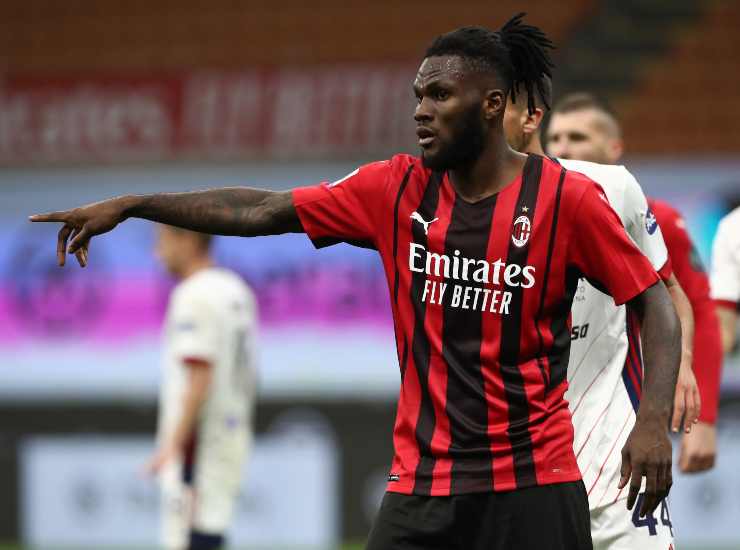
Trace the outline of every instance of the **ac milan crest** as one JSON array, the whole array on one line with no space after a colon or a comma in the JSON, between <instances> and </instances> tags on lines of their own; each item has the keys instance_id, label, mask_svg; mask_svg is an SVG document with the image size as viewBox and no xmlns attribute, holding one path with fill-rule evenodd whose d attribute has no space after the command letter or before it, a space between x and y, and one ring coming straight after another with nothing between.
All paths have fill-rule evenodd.
<instances>
[{"instance_id":1,"label":"ac milan crest","mask_svg":"<svg viewBox=\"0 0 740 550\"><path fill-rule=\"evenodd\" d=\"M525 215L521 215L514 221L512 232L512 240L515 246L522 248L527 243L531 233L531 223L529 218Z\"/></svg>"}]
</instances>

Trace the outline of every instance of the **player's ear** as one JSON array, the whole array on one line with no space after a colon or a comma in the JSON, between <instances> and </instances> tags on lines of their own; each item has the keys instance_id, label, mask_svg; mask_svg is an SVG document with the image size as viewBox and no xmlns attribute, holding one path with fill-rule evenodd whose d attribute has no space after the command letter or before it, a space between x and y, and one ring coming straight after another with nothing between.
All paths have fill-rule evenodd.
<instances>
[{"instance_id":1,"label":"player's ear","mask_svg":"<svg viewBox=\"0 0 740 550\"><path fill-rule=\"evenodd\" d=\"M526 108L522 110L522 127L525 134L532 134L536 133L544 117L544 112L542 108L536 107L534 113L530 114L528 109Z\"/></svg>"},{"instance_id":2,"label":"player's ear","mask_svg":"<svg viewBox=\"0 0 740 550\"><path fill-rule=\"evenodd\" d=\"M506 100L507 98L505 92L500 89L496 88L494 89L490 89L485 92L483 107L483 112L485 120L491 120L503 115L506 105Z\"/></svg>"},{"instance_id":3,"label":"player's ear","mask_svg":"<svg viewBox=\"0 0 740 550\"><path fill-rule=\"evenodd\" d=\"M609 162L612 164L616 163L620 160L624 153L624 143L622 139L615 138L615 139L610 140L609 146L608 148L610 157Z\"/></svg>"}]
</instances>

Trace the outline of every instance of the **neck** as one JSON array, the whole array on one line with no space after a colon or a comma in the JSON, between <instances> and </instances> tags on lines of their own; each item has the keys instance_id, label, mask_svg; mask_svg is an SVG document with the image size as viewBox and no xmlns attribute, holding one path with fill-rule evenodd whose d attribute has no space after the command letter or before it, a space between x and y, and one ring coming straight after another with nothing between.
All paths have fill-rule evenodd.
<instances>
[{"instance_id":1,"label":"neck","mask_svg":"<svg viewBox=\"0 0 740 550\"><path fill-rule=\"evenodd\" d=\"M209 255L206 254L201 256L196 257L185 266L183 268L180 274L180 279L184 280L188 278L198 272L202 270L213 266L213 263Z\"/></svg>"},{"instance_id":2,"label":"neck","mask_svg":"<svg viewBox=\"0 0 740 550\"><path fill-rule=\"evenodd\" d=\"M529 142L525 147L524 152L536 154L542 156L546 156L541 142L541 134L538 129L532 136Z\"/></svg>"},{"instance_id":3,"label":"neck","mask_svg":"<svg viewBox=\"0 0 740 550\"><path fill-rule=\"evenodd\" d=\"M449 178L459 195L468 202L476 202L499 192L519 174L523 168L526 157L512 150L504 139L495 139L484 150L480 157L470 165L462 167L449 171Z\"/></svg>"}]
</instances>

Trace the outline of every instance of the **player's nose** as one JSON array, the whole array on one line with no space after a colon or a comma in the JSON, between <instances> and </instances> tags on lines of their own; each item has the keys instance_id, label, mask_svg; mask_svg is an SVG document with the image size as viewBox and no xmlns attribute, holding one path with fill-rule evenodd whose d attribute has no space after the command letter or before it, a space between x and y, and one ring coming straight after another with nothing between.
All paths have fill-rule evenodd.
<instances>
[{"instance_id":1,"label":"player's nose","mask_svg":"<svg viewBox=\"0 0 740 550\"><path fill-rule=\"evenodd\" d=\"M427 98L422 98L422 100L417 104L414 115L414 120L417 122L427 122L433 119L433 115L430 108L430 102L425 99Z\"/></svg>"}]
</instances>

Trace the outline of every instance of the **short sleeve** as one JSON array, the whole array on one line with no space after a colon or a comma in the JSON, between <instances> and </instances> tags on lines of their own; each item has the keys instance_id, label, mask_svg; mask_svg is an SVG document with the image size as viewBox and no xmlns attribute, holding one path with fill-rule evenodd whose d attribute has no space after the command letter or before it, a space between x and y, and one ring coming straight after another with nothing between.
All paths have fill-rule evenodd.
<instances>
[{"instance_id":1,"label":"short sleeve","mask_svg":"<svg viewBox=\"0 0 740 550\"><path fill-rule=\"evenodd\" d=\"M626 229L637 246L650 261L656 271L660 273L663 278L670 278L671 270L668 260L668 252L661 229L654 212L650 208L647 200L640 185L634 177L627 169L623 168L626 175L624 192L625 198Z\"/></svg>"},{"instance_id":2,"label":"short sleeve","mask_svg":"<svg viewBox=\"0 0 740 550\"><path fill-rule=\"evenodd\" d=\"M721 303L726 302L728 306L740 304L740 239L733 229L733 225L737 231L740 227L732 222L740 219L740 211L735 213L734 220L730 217L723 219L719 226L713 245L712 254L711 285L711 295L714 300Z\"/></svg>"},{"instance_id":3,"label":"short sleeve","mask_svg":"<svg viewBox=\"0 0 740 550\"><path fill-rule=\"evenodd\" d=\"M316 246L320 247L345 241L366 246L375 246L378 230L379 209L383 208L383 192L391 171L391 161L381 161L362 166L336 182L301 188L293 189L293 202L304 230Z\"/></svg>"},{"instance_id":4,"label":"short sleeve","mask_svg":"<svg viewBox=\"0 0 740 550\"><path fill-rule=\"evenodd\" d=\"M186 294L177 297L173 310L171 322L169 329L169 350L175 360L181 362L194 359L213 363L217 360L221 343L220 319L211 306L205 301L196 296Z\"/></svg>"},{"instance_id":5,"label":"short sleeve","mask_svg":"<svg viewBox=\"0 0 740 550\"><path fill-rule=\"evenodd\" d=\"M573 266L597 288L611 295L618 306L627 302L657 282L659 277L649 260L629 238L619 218L610 205L601 187L588 180L588 187L582 196L574 217L570 241L568 245L568 264Z\"/></svg>"}]
</instances>

